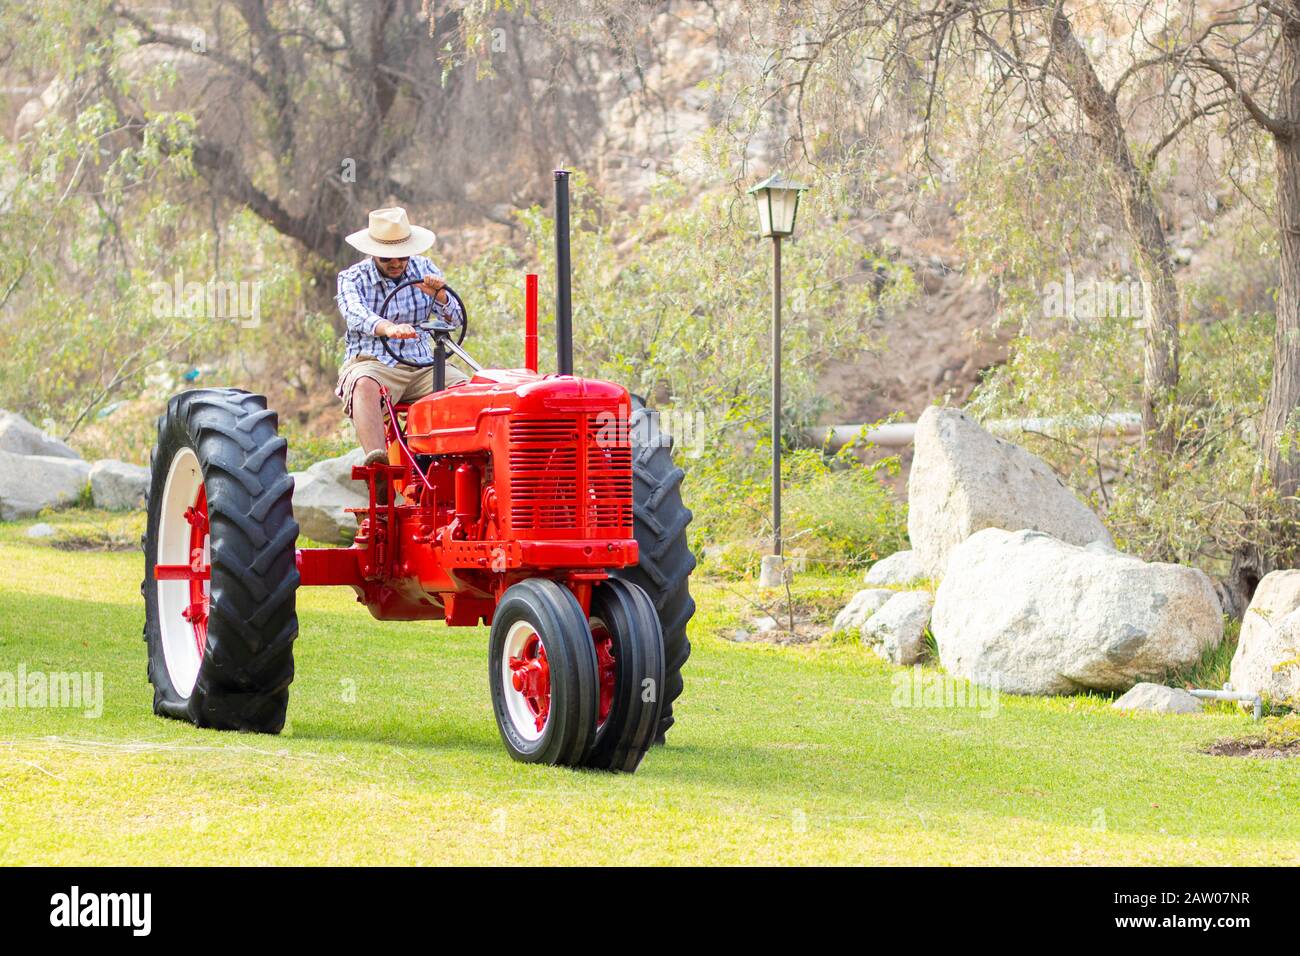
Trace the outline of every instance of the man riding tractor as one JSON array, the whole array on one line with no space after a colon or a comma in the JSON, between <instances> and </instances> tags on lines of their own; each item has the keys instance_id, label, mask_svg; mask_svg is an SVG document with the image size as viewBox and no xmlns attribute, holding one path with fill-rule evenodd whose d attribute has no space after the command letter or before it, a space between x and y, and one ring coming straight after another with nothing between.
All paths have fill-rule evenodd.
<instances>
[{"instance_id":1,"label":"man riding tractor","mask_svg":"<svg viewBox=\"0 0 1300 956\"><path fill-rule=\"evenodd\" d=\"M367 228L348 235L345 240L368 257L339 273L337 303L347 324L345 357L336 389L346 416L352 420L367 466L387 461L380 386L386 386L394 401L409 403L434 391L434 374L430 336L417 328L433 314L456 325L465 320L459 302L448 294L442 272L423 253L436 241L433 231L410 224L405 208L393 207L371 211ZM418 280L417 284L400 289L387 310L394 319L382 318L378 313L385 298L402 283ZM463 383L467 377L453 366L446 366L447 386ZM397 357L385 346L384 337L397 343Z\"/></svg>"}]
</instances>

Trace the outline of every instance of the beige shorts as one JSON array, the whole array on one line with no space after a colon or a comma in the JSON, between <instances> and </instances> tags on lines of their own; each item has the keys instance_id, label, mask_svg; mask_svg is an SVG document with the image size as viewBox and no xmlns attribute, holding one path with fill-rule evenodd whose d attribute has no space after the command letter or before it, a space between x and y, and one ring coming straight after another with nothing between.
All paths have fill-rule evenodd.
<instances>
[{"instance_id":1,"label":"beige shorts","mask_svg":"<svg viewBox=\"0 0 1300 956\"><path fill-rule=\"evenodd\" d=\"M370 378L379 384L387 387L394 403L409 402L432 393L434 386L433 368L418 369L401 366L389 366L372 356L360 355L346 362L340 370L336 393L342 402L345 416L352 418L352 395L358 380L362 378ZM448 363L446 367L446 383L448 387L468 381L467 375Z\"/></svg>"}]
</instances>

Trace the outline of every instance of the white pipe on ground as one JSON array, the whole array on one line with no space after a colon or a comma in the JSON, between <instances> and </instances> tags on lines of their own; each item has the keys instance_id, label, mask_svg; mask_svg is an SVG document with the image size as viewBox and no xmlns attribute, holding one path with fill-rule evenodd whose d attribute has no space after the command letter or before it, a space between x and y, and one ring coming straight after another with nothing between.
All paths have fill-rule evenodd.
<instances>
[{"instance_id":1,"label":"white pipe on ground","mask_svg":"<svg viewBox=\"0 0 1300 956\"><path fill-rule=\"evenodd\" d=\"M1085 430L1115 436L1140 435L1142 418L1136 413L1122 412L1103 415L1094 415L1077 418L1028 418L995 420L984 425L991 433L1004 436L1030 432L1052 435L1065 431ZM830 450L837 450L854 441L864 442L887 448L901 448L912 444L915 438L916 423L889 423L872 428L862 425L834 425L808 430L805 437L811 441L827 441Z\"/></svg>"},{"instance_id":2,"label":"white pipe on ground","mask_svg":"<svg viewBox=\"0 0 1300 956\"><path fill-rule=\"evenodd\" d=\"M1189 691L1192 696L1202 699L1233 701L1243 702L1251 704L1254 720L1258 721L1262 719L1263 713L1263 703L1261 695L1245 692L1233 691L1230 684L1225 684L1223 690L1219 691L1208 689L1193 689Z\"/></svg>"}]
</instances>

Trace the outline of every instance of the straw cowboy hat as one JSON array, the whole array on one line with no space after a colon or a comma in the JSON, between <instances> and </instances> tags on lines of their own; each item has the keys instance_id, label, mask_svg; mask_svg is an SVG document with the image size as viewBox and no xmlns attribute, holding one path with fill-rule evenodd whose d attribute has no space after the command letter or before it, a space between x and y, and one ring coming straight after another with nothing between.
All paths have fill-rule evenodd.
<instances>
[{"instance_id":1,"label":"straw cowboy hat","mask_svg":"<svg viewBox=\"0 0 1300 956\"><path fill-rule=\"evenodd\" d=\"M388 258L401 258L419 254L432 246L436 238L435 233L423 227L411 225L405 209L401 207L380 208L369 212L369 227L346 236L346 241L352 246L365 254Z\"/></svg>"}]
</instances>

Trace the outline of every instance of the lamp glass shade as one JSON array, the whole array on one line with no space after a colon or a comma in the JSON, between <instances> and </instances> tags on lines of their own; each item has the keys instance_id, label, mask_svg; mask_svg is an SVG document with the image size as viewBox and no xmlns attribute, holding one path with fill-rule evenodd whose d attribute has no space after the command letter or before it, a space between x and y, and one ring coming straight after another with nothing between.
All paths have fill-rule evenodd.
<instances>
[{"instance_id":1,"label":"lamp glass shade","mask_svg":"<svg viewBox=\"0 0 1300 956\"><path fill-rule=\"evenodd\" d=\"M806 186L785 179L777 173L748 190L755 198L759 219L760 235L764 237L785 237L793 235L800 195Z\"/></svg>"}]
</instances>

